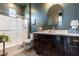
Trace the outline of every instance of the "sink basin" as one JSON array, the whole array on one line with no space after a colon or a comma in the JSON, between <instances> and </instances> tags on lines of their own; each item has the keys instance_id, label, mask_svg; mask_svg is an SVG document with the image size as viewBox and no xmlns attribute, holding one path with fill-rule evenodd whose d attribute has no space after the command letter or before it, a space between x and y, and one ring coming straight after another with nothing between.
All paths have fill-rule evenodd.
<instances>
[{"instance_id":1,"label":"sink basin","mask_svg":"<svg viewBox=\"0 0 79 59\"><path fill-rule=\"evenodd\" d=\"M64 33L68 33L68 30L46 30L43 32L48 33L62 33L60 34Z\"/></svg>"},{"instance_id":2,"label":"sink basin","mask_svg":"<svg viewBox=\"0 0 79 59\"><path fill-rule=\"evenodd\" d=\"M53 32L61 34L65 33L64 34L68 33L68 30L56 30Z\"/></svg>"},{"instance_id":3,"label":"sink basin","mask_svg":"<svg viewBox=\"0 0 79 59\"><path fill-rule=\"evenodd\" d=\"M68 33L74 33L79 34L79 31L75 30L68 30Z\"/></svg>"}]
</instances>

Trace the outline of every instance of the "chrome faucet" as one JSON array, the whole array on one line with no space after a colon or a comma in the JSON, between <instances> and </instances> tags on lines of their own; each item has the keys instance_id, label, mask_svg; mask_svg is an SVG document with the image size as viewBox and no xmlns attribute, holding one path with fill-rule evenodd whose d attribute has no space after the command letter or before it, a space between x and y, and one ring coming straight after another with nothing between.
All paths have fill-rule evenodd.
<instances>
[{"instance_id":1,"label":"chrome faucet","mask_svg":"<svg viewBox=\"0 0 79 59\"><path fill-rule=\"evenodd\" d=\"M55 29L53 26L53 31Z\"/></svg>"}]
</instances>

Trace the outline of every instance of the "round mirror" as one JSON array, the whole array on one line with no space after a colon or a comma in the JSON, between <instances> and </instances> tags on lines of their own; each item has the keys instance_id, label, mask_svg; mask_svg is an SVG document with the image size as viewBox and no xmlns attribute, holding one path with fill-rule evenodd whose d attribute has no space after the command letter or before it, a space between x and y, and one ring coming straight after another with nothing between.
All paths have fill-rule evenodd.
<instances>
[{"instance_id":1,"label":"round mirror","mask_svg":"<svg viewBox=\"0 0 79 59\"><path fill-rule=\"evenodd\" d=\"M48 25L50 25L54 27L55 28L59 27L58 26L58 25L62 25L62 13L63 9L61 5L59 4L54 4L56 5L51 6L48 11L47 13L48 21Z\"/></svg>"}]
</instances>

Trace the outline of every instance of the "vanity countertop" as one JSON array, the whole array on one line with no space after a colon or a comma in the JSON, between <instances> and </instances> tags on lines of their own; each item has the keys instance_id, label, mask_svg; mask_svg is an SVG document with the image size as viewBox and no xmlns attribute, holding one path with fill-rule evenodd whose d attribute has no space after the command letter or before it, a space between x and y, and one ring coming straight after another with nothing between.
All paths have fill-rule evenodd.
<instances>
[{"instance_id":1,"label":"vanity countertop","mask_svg":"<svg viewBox=\"0 0 79 59\"><path fill-rule=\"evenodd\" d=\"M46 31L34 32L32 33L35 34L44 34L53 35L57 35L68 36L79 37L79 34L77 33L69 33L68 30L51 30L53 31L49 30L51 31L48 30Z\"/></svg>"}]
</instances>

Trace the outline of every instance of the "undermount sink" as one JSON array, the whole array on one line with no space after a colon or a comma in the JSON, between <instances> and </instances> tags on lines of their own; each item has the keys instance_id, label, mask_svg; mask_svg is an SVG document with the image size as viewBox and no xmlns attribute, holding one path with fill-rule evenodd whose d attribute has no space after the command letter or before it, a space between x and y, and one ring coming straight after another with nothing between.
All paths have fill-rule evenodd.
<instances>
[{"instance_id":1,"label":"undermount sink","mask_svg":"<svg viewBox=\"0 0 79 59\"><path fill-rule=\"evenodd\" d=\"M53 31L56 33L60 33L60 34L64 33L64 34L68 33L68 30L57 30Z\"/></svg>"},{"instance_id":2,"label":"undermount sink","mask_svg":"<svg viewBox=\"0 0 79 59\"><path fill-rule=\"evenodd\" d=\"M77 30L68 30L68 33L74 33L79 34L79 31Z\"/></svg>"},{"instance_id":3,"label":"undermount sink","mask_svg":"<svg viewBox=\"0 0 79 59\"><path fill-rule=\"evenodd\" d=\"M44 30L45 33L68 33L68 30Z\"/></svg>"}]
</instances>

